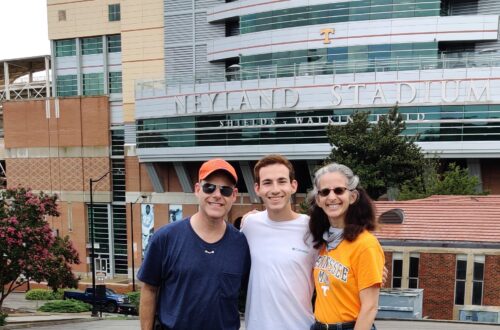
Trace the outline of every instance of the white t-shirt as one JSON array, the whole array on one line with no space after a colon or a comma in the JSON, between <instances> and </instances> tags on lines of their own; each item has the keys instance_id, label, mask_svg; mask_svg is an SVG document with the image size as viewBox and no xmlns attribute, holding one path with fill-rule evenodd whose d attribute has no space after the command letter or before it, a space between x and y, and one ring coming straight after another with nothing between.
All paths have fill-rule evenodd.
<instances>
[{"instance_id":1,"label":"white t-shirt","mask_svg":"<svg viewBox=\"0 0 500 330\"><path fill-rule=\"evenodd\" d=\"M247 330L309 330L314 320L311 301L314 287L312 273L314 263L318 254L317 250L313 248L312 239L308 229L308 216L302 214L296 219L285 221L273 221L269 219L267 210L248 216L241 231L245 234L250 248L251 258L251 267L246 305L245 321Z\"/></svg>"}]
</instances>

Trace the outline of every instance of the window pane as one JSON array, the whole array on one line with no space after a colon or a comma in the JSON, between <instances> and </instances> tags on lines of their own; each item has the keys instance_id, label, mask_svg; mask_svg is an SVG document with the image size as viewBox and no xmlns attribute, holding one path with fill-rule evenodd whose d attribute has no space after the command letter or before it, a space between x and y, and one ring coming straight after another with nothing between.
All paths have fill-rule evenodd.
<instances>
[{"instance_id":1,"label":"window pane","mask_svg":"<svg viewBox=\"0 0 500 330\"><path fill-rule=\"evenodd\" d=\"M455 304L458 305L463 305L464 303L465 286L465 282L463 281L456 281L455 296Z\"/></svg>"},{"instance_id":2,"label":"window pane","mask_svg":"<svg viewBox=\"0 0 500 330\"><path fill-rule=\"evenodd\" d=\"M122 72L110 72L109 75L109 92L112 93L122 93Z\"/></svg>"},{"instance_id":3,"label":"window pane","mask_svg":"<svg viewBox=\"0 0 500 330\"><path fill-rule=\"evenodd\" d=\"M102 43L102 37L94 37L90 38L82 38L81 41L82 51L82 55L84 55L99 54L103 52Z\"/></svg>"},{"instance_id":4,"label":"window pane","mask_svg":"<svg viewBox=\"0 0 500 330\"><path fill-rule=\"evenodd\" d=\"M482 293L483 283L481 282L473 282L472 302L473 305L482 305Z\"/></svg>"},{"instance_id":5,"label":"window pane","mask_svg":"<svg viewBox=\"0 0 500 330\"><path fill-rule=\"evenodd\" d=\"M113 21L120 21L121 17L120 8L120 4L111 4L109 5L108 6L108 17L110 22Z\"/></svg>"},{"instance_id":6,"label":"window pane","mask_svg":"<svg viewBox=\"0 0 500 330\"><path fill-rule=\"evenodd\" d=\"M55 56L58 57L71 56L75 56L76 54L76 40L74 39L68 39L64 40L56 40L55 43Z\"/></svg>"},{"instance_id":7,"label":"window pane","mask_svg":"<svg viewBox=\"0 0 500 330\"><path fill-rule=\"evenodd\" d=\"M409 281L409 288L418 288L418 279L414 278L410 278Z\"/></svg>"},{"instance_id":8,"label":"window pane","mask_svg":"<svg viewBox=\"0 0 500 330\"><path fill-rule=\"evenodd\" d=\"M393 278L393 283L392 287L395 288L401 288L401 278Z\"/></svg>"},{"instance_id":9,"label":"window pane","mask_svg":"<svg viewBox=\"0 0 500 330\"><path fill-rule=\"evenodd\" d=\"M62 76L57 76L57 95L60 96L76 96L77 94L77 75L64 75Z\"/></svg>"},{"instance_id":10,"label":"window pane","mask_svg":"<svg viewBox=\"0 0 500 330\"><path fill-rule=\"evenodd\" d=\"M484 277L484 264L482 263L474 262L473 280L478 281L483 281Z\"/></svg>"},{"instance_id":11,"label":"window pane","mask_svg":"<svg viewBox=\"0 0 500 330\"><path fill-rule=\"evenodd\" d=\"M457 260L456 279L460 279L465 280L466 276L466 268L467 262L464 260Z\"/></svg>"},{"instance_id":12,"label":"window pane","mask_svg":"<svg viewBox=\"0 0 500 330\"><path fill-rule=\"evenodd\" d=\"M89 74L83 74L83 94L86 95L103 95L104 93L103 73L91 73Z\"/></svg>"},{"instance_id":13,"label":"window pane","mask_svg":"<svg viewBox=\"0 0 500 330\"><path fill-rule=\"evenodd\" d=\"M393 263L393 276L396 277L401 277L402 275L402 264L403 264L402 260L394 260Z\"/></svg>"},{"instance_id":14,"label":"window pane","mask_svg":"<svg viewBox=\"0 0 500 330\"><path fill-rule=\"evenodd\" d=\"M111 35L107 37L108 39L108 52L111 53L117 52L121 52L121 35Z\"/></svg>"},{"instance_id":15,"label":"window pane","mask_svg":"<svg viewBox=\"0 0 500 330\"><path fill-rule=\"evenodd\" d=\"M410 257L410 263L409 272L409 276L414 278L418 278L419 258L417 257Z\"/></svg>"}]
</instances>

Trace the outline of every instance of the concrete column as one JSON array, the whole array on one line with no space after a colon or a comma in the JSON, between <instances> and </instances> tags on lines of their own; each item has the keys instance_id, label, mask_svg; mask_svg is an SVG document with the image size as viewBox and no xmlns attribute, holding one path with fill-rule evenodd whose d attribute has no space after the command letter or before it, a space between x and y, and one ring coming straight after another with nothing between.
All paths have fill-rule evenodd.
<instances>
[{"instance_id":1,"label":"concrete column","mask_svg":"<svg viewBox=\"0 0 500 330\"><path fill-rule=\"evenodd\" d=\"M10 84L9 69L8 62L4 62L4 77L5 89L4 87L5 93L5 98L6 100L10 100L10 93L9 88Z\"/></svg>"}]
</instances>

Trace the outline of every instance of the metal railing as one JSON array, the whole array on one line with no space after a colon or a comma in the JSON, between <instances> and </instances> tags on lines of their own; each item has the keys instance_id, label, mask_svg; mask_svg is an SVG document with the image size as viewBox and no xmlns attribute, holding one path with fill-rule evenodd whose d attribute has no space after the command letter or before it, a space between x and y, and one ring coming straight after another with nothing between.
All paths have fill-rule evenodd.
<instances>
[{"instance_id":1,"label":"metal railing","mask_svg":"<svg viewBox=\"0 0 500 330\"><path fill-rule=\"evenodd\" d=\"M168 87L179 87L186 84L191 85L223 82L290 77L297 77L341 74L396 71L420 70L500 67L500 54L452 53L448 54L442 53L440 58L432 57L382 59L348 61L314 62L280 66L274 65L247 67L241 67L227 71L199 71L194 74L168 74L165 80L136 81L136 98L141 98L142 96L165 92Z\"/></svg>"}]
</instances>

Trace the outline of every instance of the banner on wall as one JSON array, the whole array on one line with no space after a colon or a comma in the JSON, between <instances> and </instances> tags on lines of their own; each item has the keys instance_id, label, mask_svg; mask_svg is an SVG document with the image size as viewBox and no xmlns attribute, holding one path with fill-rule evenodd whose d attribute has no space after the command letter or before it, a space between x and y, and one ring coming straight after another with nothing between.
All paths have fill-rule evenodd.
<instances>
[{"instance_id":1,"label":"banner on wall","mask_svg":"<svg viewBox=\"0 0 500 330\"><path fill-rule=\"evenodd\" d=\"M154 205L150 204L141 204L141 213L142 235L142 256L144 257L148 247L151 238L154 232Z\"/></svg>"},{"instance_id":2,"label":"banner on wall","mask_svg":"<svg viewBox=\"0 0 500 330\"><path fill-rule=\"evenodd\" d=\"M182 220L182 205L171 204L170 206L169 204L169 223L171 223Z\"/></svg>"}]
</instances>

